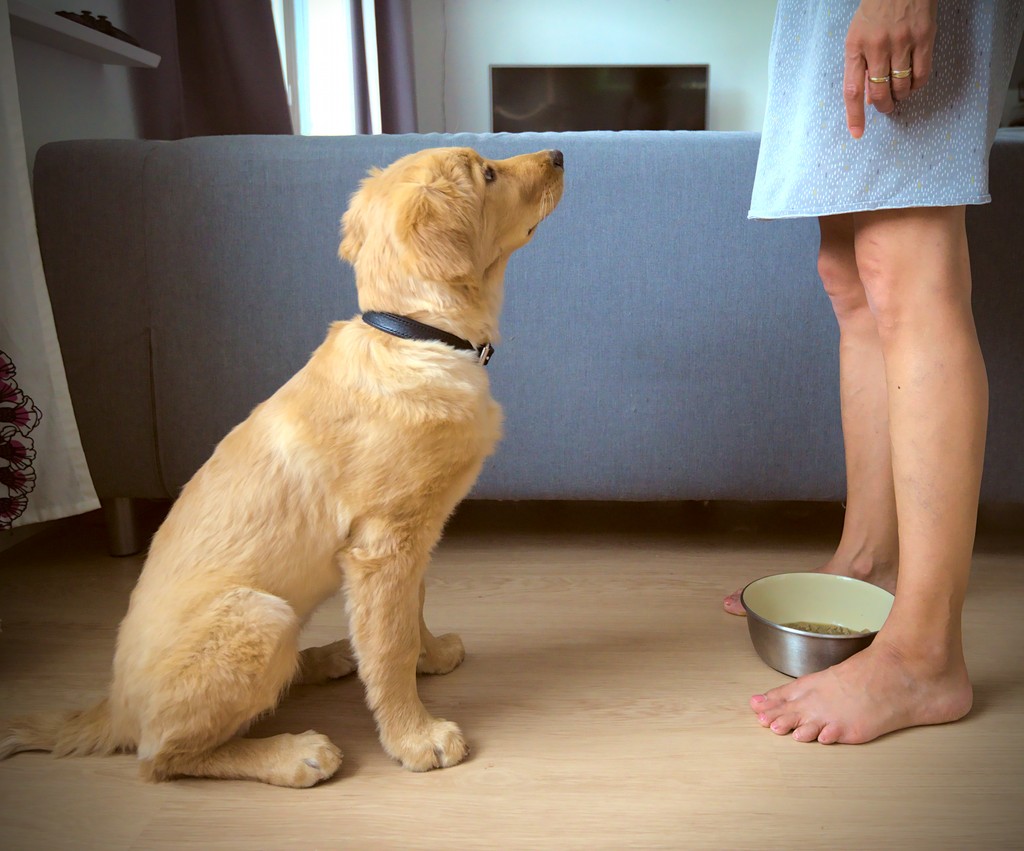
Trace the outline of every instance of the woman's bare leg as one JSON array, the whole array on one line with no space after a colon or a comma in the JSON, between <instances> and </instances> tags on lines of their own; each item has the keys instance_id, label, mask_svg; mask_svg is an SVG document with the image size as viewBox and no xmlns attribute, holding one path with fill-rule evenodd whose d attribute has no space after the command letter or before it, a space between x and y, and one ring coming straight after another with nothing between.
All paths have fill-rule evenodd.
<instances>
[{"instance_id":1,"label":"woman's bare leg","mask_svg":"<svg viewBox=\"0 0 1024 851\"><path fill-rule=\"evenodd\" d=\"M865 212L854 215L857 263L877 325L885 361L894 488L899 524L899 573L893 611L870 647L843 663L752 698L751 706L763 726L803 741L863 743L898 728L955 721L970 711L972 692L962 650L961 619L973 549L987 419L988 386L970 304L971 283L963 207Z\"/></svg>"},{"instance_id":2,"label":"woman's bare leg","mask_svg":"<svg viewBox=\"0 0 1024 851\"><path fill-rule=\"evenodd\" d=\"M859 275L855 253L853 216L849 214L819 218L821 234L818 269L840 328L840 393L847 480L847 502L842 535L834 556L818 571L856 577L895 591L898 562L898 537L890 451L885 368L877 325ZM739 589L724 599L725 610L733 614L744 615Z\"/></svg>"}]
</instances>

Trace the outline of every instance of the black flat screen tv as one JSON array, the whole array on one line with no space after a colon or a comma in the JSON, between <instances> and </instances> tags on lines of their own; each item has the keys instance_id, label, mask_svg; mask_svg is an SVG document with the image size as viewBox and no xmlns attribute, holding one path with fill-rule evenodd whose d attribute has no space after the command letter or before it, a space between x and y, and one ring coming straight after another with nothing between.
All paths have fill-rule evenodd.
<instances>
[{"instance_id":1,"label":"black flat screen tv","mask_svg":"<svg viewBox=\"0 0 1024 851\"><path fill-rule=\"evenodd\" d=\"M492 131L499 132L612 130L705 130L707 122L708 65L514 66L495 66L490 67L491 87Z\"/></svg>"}]
</instances>

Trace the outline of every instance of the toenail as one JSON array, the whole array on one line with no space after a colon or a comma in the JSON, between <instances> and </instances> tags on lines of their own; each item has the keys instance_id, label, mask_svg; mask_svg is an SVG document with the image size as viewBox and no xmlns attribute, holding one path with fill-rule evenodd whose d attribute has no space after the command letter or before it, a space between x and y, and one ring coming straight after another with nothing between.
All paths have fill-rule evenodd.
<instances>
[{"instance_id":1,"label":"toenail","mask_svg":"<svg viewBox=\"0 0 1024 851\"><path fill-rule=\"evenodd\" d=\"M761 703L766 700L766 696L762 694L759 694L752 697L753 702L757 703Z\"/></svg>"},{"instance_id":2,"label":"toenail","mask_svg":"<svg viewBox=\"0 0 1024 851\"><path fill-rule=\"evenodd\" d=\"M307 765L315 770L320 770L320 765L315 759L307 758L303 760Z\"/></svg>"},{"instance_id":3,"label":"toenail","mask_svg":"<svg viewBox=\"0 0 1024 851\"><path fill-rule=\"evenodd\" d=\"M763 722L767 721L767 717L766 713L759 713L757 717L759 721Z\"/></svg>"}]
</instances>

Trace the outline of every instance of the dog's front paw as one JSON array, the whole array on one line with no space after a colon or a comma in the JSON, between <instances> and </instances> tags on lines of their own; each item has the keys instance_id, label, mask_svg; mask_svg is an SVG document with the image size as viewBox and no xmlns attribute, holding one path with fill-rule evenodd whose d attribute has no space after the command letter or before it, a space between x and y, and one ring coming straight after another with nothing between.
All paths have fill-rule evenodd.
<instances>
[{"instance_id":1,"label":"dog's front paw","mask_svg":"<svg viewBox=\"0 0 1024 851\"><path fill-rule=\"evenodd\" d=\"M465 650L461 639L456 633L449 633L435 638L422 648L417 664L417 672L421 674L431 674L438 675L448 673L456 668L465 659Z\"/></svg>"},{"instance_id":2,"label":"dog's front paw","mask_svg":"<svg viewBox=\"0 0 1024 851\"><path fill-rule=\"evenodd\" d=\"M426 728L416 733L404 736L395 748L387 748L402 764L408 770L420 772L457 765L467 756L469 750L458 727L455 723L433 718Z\"/></svg>"}]
</instances>

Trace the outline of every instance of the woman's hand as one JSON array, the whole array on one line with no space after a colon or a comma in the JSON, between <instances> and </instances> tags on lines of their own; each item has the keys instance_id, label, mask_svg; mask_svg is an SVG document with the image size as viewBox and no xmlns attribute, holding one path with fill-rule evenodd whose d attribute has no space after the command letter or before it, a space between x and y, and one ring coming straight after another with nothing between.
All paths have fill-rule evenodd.
<instances>
[{"instance_id":1,"label":"woman's hand","mask_svg":"<svg viewBox=\"0 0 1024 851\"><path fill-rule=\"evenodd\" d=\"M849 132L855 138L862 137L865 126L865 100L882 113L891 113L896 102L909 96L911 92L925 85L931 72L933 47L935 38L937 0L863 0L853 17L847 34L843 92Z\"/></svg>"}]
</instances>

